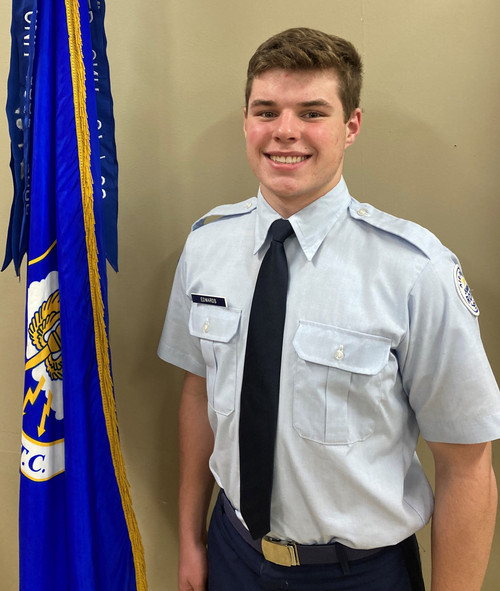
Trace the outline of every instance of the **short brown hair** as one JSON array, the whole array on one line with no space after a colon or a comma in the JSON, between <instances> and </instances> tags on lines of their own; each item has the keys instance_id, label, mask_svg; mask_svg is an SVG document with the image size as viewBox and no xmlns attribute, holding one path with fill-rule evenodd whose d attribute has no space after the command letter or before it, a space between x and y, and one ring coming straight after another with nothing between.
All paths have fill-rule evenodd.
<instances>
[{"instance_id":1,"label":"short brown hair","mask_svg":"<svg viewBox=\"0 0 500 591\"><path fill-rule=\"evenodd\" d=\"M320 70L333 69L337 73L339 84L339 97L343 106L345 122L349 120L354 109L359 108L362 79L362 63L361 58L356 49L348 40L316 30L307 28L292 28L275 35L260 45L250 60L248 66L245 98L247 107L254 79L265 72L273 69L294 70Z\"/></svg>"}]
</instances>

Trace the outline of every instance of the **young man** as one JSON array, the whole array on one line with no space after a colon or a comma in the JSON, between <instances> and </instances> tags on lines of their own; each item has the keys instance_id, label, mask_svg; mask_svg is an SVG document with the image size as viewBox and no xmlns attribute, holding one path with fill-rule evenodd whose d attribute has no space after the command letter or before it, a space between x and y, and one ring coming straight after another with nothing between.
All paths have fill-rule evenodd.
<instances>
[{"instance_id":1,"label":"young man","mask_svg":"<svg viewBox=\"0 0 500 591\"><path fill-rule=\"evenodd\" d=\"M219 219L206 225L204 217L193 226L178 267L158 355L186 370L180 410L180 539L179 590L222 591L266 589L392 591L423 590L415 533L431 518L434 497L414 451L419 433L428 441L435 459L436 483L432 537L432 591L479 591L488 561L496 514L497 490L491 463L491 440L500 437L500 396L479 337L476 306L455 256L424 228L388 215L351 197L342 177L344 154L360 132L361 61L354 47L345 40L309 29L290 29L263 43L249 62L244 128L249 164L260 182L258 198L209 211ZM268 464L265 440L271 431L271 487L267 503L260 467ZM206 516L215 479L222 490L212 517L206 553ZM261 299L261 275L273 282L280 275L285 258L284 286ZM274 333L280 332L278 361L269 361ZM274 271L264 272L268 250L281 261ZM281 328L273 328L280 304L287 307ZM278 238L271 225L281 218L286 231ZM264 397L253 407L252 381ZM248 408L253 408L257 423L250 423ZM257 330L252 319L264 313ZM273 387L279 394L279 404L273 400ZM269 419L267 406L278 415Z\"/></svg>"}]
</instances>

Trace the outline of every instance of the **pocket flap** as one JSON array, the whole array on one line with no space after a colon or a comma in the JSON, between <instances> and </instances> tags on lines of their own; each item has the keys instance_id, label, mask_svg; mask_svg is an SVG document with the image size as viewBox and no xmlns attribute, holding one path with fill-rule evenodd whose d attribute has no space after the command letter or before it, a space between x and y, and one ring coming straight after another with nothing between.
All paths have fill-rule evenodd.
<instances>
[{"instance_id":1,"label":"pocket flap","mask_svg":"<svg viewBox=\"0 0 500 591\"><path fill-rule=\"evenodd\" d=\"M190 311L189 330L191 335L207 340L216 341L226 343L230 341L237 332L239 325L241 313L240 309L215 306L204 304L193 303Z\"/></svg>"},{"instance_id":2,"label":"pocket flap","mask_svg":"<svg viewBox=\"0 0 500 591\"><path fill-rule=\"evenodd\" d=\"M306 321L300 321L293 343L298 356L303 360L351 372L367 375L375 375L388 363L391 343L390 339L376 335L362 333L324 324Z\"/></svg>"}]
</instances>

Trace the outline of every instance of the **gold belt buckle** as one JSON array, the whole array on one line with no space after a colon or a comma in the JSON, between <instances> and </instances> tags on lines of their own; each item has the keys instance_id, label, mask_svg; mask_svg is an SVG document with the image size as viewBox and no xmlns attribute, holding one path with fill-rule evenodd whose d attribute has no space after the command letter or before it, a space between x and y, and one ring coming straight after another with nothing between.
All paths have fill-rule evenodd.
<instances>
[{"instance_id":1,"label":"gold belt buckle","mask_svg":"<svg viewBox=\"0 0 500 591\"><path fill-rule=\"evenodd\" d=\"M288 567L300 565L296 544L292 541L278 540L265 536L267 537L262 538L262 551L265 558L269 561L279 565Z\"/></svg>"}]
</instances>

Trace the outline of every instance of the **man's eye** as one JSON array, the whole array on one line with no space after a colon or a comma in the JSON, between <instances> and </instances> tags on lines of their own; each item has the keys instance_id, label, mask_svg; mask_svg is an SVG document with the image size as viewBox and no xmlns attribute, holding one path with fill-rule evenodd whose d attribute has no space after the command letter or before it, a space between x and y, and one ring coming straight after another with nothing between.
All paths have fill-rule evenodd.
<instances>
[{"instance_id":1,"label":"man's eye","mask_svg":"<svg viewBox=\"0 0 500 591\"><path fill-rule=\"evenodd\" d=\"M313 111L305 113L305 118L319 118L323 116L323 114L319 112L315 111Z\"/></svg>"},{"instance_id":2,"label":"man's eye","mask_svg":"<svg viewBox=\"0 0 500 591\"><path fill-rule=\"evenodd\" d=\"M275 113L269 111L259 112L258 115L260 117L266 119L274 118L276 116Z\"/></svg>"}]
</instances>

